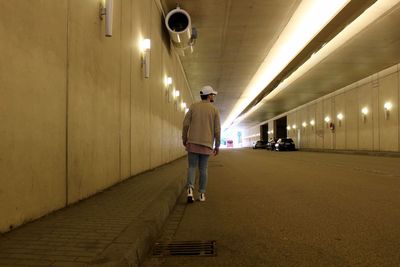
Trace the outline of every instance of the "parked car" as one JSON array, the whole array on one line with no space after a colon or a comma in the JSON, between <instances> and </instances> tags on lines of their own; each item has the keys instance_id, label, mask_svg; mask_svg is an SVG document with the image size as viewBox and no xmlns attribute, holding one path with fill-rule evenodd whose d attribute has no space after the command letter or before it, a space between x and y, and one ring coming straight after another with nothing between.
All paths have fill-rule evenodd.
<instances>
[{"instance_id":1,"label":"parked car","mask_svg":"<svg viewBox=\"0 0 400 267\"><path fill-rule=\"evenodd\" d=\"M276 141L279 139L275 138L270 138L267 143L267 150L271 150L271 151L275 150L275 147Z\"/></svg>"},{"instance_id":2,"label":"parked car","mask_svg":"<svg viewBox=\"0 0 400 267\"><path fill-rule=\"evenodd\" d=\"M266 149L267 147L267 141L260 140L258 141L253 145L253 149Z\"/></svg>"},{"instance_id":3,"label":"parked car","mask_svg":"<svg viewBox=\"0 0 400 267\"><path fill-rule=\"evenodd\" d=\"M285 150L289 150L293 151L295 150L295 146L294 141L290 138L282 138L278 139L275 145L275 150L278 151Z\"/></svg>"}]
</instances>

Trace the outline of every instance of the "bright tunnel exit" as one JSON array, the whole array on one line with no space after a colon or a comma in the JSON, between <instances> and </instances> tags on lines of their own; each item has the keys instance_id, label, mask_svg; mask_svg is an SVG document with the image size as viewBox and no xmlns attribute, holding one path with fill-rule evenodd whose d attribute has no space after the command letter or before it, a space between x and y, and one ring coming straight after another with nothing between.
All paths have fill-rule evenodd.
<instances>
[{"instance_id":1,"label":"bright tunnel exit","mask_svg":"<svg viewBox=\"0 0 400 267\"><path fill-rule=\"evenodd\" d=\"M221 148L239 148L243 147L243 131L241 128L237 127L234 127L221 133Z\"/></svg>"}]
</instances>

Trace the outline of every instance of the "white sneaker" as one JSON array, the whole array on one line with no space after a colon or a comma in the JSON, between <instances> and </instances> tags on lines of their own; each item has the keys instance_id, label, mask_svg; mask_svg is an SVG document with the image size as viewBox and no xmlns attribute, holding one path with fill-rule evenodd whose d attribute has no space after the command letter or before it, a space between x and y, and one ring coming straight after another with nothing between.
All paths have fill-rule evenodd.
<instances>
[{"instance_id":1,"label":"white sneaker","mask_svg":"<svg viewBox=\"0 0 400 267\"><path fill-rule=\"evenodd\" d=\"M199 197L199 201L203 202L206 201L205 193L200 193Z\"/></svg>"},{"instance_id":2,"label":"white sneaker","mask_svg":"<svg viewBox=\"0 0 400 267\"><path fill-rule=\"evenodd\" d=\"M193 203L194 201L193 193L193 189L189 187L187 190L187 202L189 203Z\"/></svg>"}]
</instances>

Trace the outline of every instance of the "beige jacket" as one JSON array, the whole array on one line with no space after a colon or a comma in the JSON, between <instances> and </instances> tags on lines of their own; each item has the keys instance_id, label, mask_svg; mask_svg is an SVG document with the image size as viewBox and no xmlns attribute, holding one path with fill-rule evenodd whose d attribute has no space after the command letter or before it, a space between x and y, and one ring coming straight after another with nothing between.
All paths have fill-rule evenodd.
<instances>
[{"instance_id":1,"label":"beige jacket","mask_svg":"<svg viewBox=\"0 0 400 267\"><path fill-rule=\"evenodd\" d=\"M186 114L183 122L182 137L183 144L189 143L202 145L212 148L219 148L220 144L220 135L221 129L219 111L213 104L206 100L195 103L190 106L189 110Z\"/></svg>"}]
</instances>

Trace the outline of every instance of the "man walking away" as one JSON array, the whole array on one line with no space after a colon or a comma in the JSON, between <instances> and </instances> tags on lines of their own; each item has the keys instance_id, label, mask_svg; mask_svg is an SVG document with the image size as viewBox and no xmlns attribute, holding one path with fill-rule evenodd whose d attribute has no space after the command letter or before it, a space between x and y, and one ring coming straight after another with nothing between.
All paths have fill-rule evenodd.
<instances>
[{"instance_id":1,"label":"man walking away","mask_svg":"<svg viewBox=\"0 0 400 267\"><path fill-rule=\"evenodd\" d=\"M194 199L193 195L195 180L196 169L198 165L200 175L199 180L199 201L205 201L205 195L208 176L207 169L209 156L213 154L217 155L219 151L220 141L220 133L221 129L219 111L213 104L216 93L211 86L204 86L200 92L201 101L191 105L188 112L186 114L183 122L182 137L183 145L185 146L188 153L188 161L187 192L187 199L188 203L193 203Z\"/></svg>"}]
</instances>

